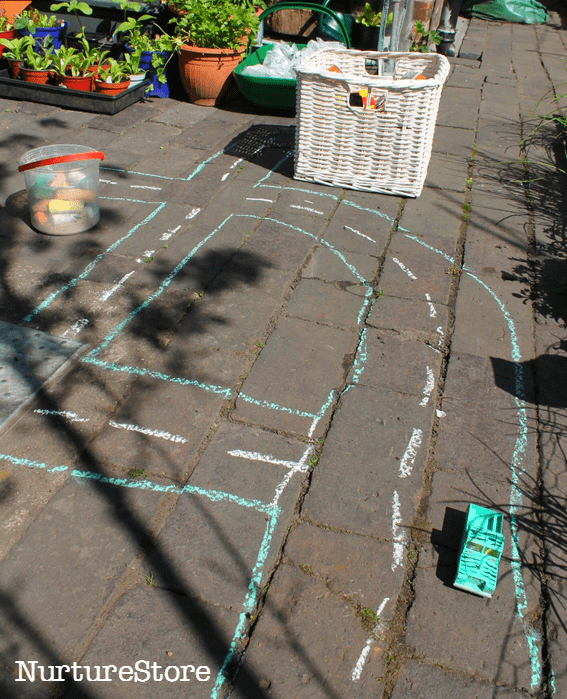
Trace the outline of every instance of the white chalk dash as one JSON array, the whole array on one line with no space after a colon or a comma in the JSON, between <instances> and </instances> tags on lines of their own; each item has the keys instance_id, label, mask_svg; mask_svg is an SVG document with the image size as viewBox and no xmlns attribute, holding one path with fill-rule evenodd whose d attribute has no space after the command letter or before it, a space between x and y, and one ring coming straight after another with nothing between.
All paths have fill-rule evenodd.
<instances>
[{"instance_id":1,"label":"white chalk dash","mask_svg":"<svg viewBox=\"0 0 567 699\"><path fill-rule=\"evenodd\" d=\"M429 294L427 292L425 295L429 305L430 311L430 317L432 317L432 318L437 316L437 312L432 302L432 300Z\"/></svg>"},{"instance_id":2,"label":"white chalk dash","mask_svg":"<svg viewBox=\"0 0 567 699\"><path fill-rule=\"evenodd\" d=\"M180 230L181 226L182 225L178 225L176 228L170 229L169 229L161 235L160 239L161 241L165 241L169 240L172 236Z\"/></svg>"},{"instance_id":3,"label":"white chalk dash","mask_svg":"<svg viewBox=\"0 0 567 699\"><path fill-rule=\"evenodd\" d=\"M306 207L298 205L293 205L293 204L289 206L291 208L308 211L308 212L313 213L319 215L323 215L324 212L315 209L310 207Z\"/></svg>"},{"instance_id":4,"label":"white chalk dash","mask_svg":"<svg viewBox=\"0 0 567 699\"><path fill-rule=\"evenodd\" d=\"M419 447L421 446L423 434L421 430L417 428L414 428L410 440L400 463L399 474L400 478L407 478L411 473Z\"/></svg>"},{"instance_id":5,"label":"white chalk dash","mask_svg":"<svg viewBox=\"0 0 567 699\"><path fill-rule=\"evenodd\" d=\"M437 409L436 412L437 417L442 418L446 417L446 413L443 410Z\"/></svg>"},{"instance_id":6,"label":"white chalk dash","mask_svg":"<svg viewBox=\"0 0 567 699\"><path fill-rule=\"evenodd\" d=\"M364 648L363 649L353 670L351 676L352 681L357 681L361 678L362 671L370 650L373 639L373 635L380 632L383 626L383 622L380 618L383 610L390 598L386 597L382 602L376 612L377 622L370 635Z\"/></svg>"},{"instance_id":7,"label":"white chalk dash","mask_svg":"<svg viewBox=\"0 0 567 699\"><path fill-rule=\"evenodd\" d=\"M134 274L136 270L133 270L125 275L110 289L100 295L100 300L104 302L108 300L127 280L129 278Z\"/></svg>"},{"instance_id":8,"label":"white chalk dash","mask_svg":"<svg viewBox=\"0 0 567 699\"><path fill-rule=\"evenodd\" d=\"M104 179L99 179L100 184L101 183L113 185L117 185L118 183L119 182L115 181Z\"/></svg>"},{"instance_id":9,"label":"white chalk dash","mask_svg":"<svg viewBox=\"0 0 567 699\"><path fill-rule=\"evenodd\" d=\"M273 203L274 200L262 198L251 198L249 197L245 199L248 201L259 201L264 202Z\"/></svg>"},{"instance_id":10,"label":"white chalk dash","mask_svg":"<svg viewBox=\"0 0 567 699\"><path fill-rule=\"evenodd\" d=\"M290 469L299 470L305 472L308 470L308 466L301 461L297 462L279 459L270 454L262 454L257 452L253 452L240 450L232 450L227 452L227 454L235 457L268 463L283 466Z\"/></svg>"},{"instance_id":11,"label":"white chalk dash","mask_svg":"<svg viewBox=\"0 0 567 699\"><path fill-rule=\"evenodd\" d=\"M442 326L437 326L436 331L439 337L438 338L438 346L439 348L442 344L444 339L444 334Z\"/></svg>"},{"instance_id":12,"label":"white chalk dash","mask_svg":"<svg viewBox=\"0 0 567 699\"><path fill-rule=\"evenodd\" d=\"M419 405L423 407L428 403L435 386L435 380L433 372L428 365L426 368L427 373L427 377L425 386L422 393L423 397Z\"/></svg>"},{"instance_id":13,"label":"white chalk dash","mask_svg":"<svg viewBox=\"0 0 567 699\"><path fill-rule=\"evenodd\" d=\"M392 571L398 567L403 565L405 542L405 533L401 527L402 523L400 500L397 491L394 491L392 505L392 521L391 525L393 545L393 559L391 567Z\"/></svg>"},{"instance_id":14,"label":"white chalk dash","mask_svg":"<svg viewBox=\"0 0 567 699\"><path fill-rule=\"evenodd\" d=\"M368 240L371 242L376 243L376 241L370 237L351 227L347 225L345 225L343 229L348 230L354 233L359 236Z\"/></svg>"},{"instance_id":15,"label":"white chalk dash","mask_svg":"<svg viewBox=\"0 0 567 699\"><path fill-rule=\"evenodd\" d=\"M74 337L79 334L84 327L89 324L89 320L85 318L76 321L74 325L63 333L63 337L68 337L66 336Z\"/></svg>"},{"instance_id":16,"label":"white chalk dash","mask_svg":"<svg viewBox=\"0 0 567 699\"><path fill-rule=\"evenodd\" d=\"M221 181L224 182L230 175L229 171L222 176Z\"/></svg>"},{"instance_id":17,"label":"white chalk dash","mask_svg":"<svg viewBox=\"0 0 567 699\"><path fill-rule=\"evenodd\" d=\"M163 189L160 187L145 185L130 185L131 188L135 188L153 190L160 191Z\"/></svg>"},{"instance_id":18,"label":"white chalk dash","mask_svg":"<svg viewBox=\"0 0 567 699\"><path fill-rule=\"evenodd\" d=\"M394 263L398 265L402 271L406 273L409 278L413 280L417 280L417 277L400 261L397 258L393 257L392 259Z\"/></svg>"},{"instance_id":19,"label":"white chalk dash","mask_svg":"<svg viewBox=\"0 0 567 699\"><path fill-rule=\"evenodd\" d=\"M185 217L186 220L190 220L196 217L201 210L199 207L194 207Z\"/></svg>"},{"instance_id":20,"label":"white chalk dash","mask_svg":"<svg viewBox=\"0 0 567 699\"><path fill-rule=\"evenodd\" d=\"M136 425L124 423L118 423L113 420L109 421L110 426L119 429L123 429L140 433L146 435L160 438L177 443L186 443L187 439L179 435L172 434L166 431L149 429L150 428L144 428Z\"/></svg>"},{"instance_id":21,"label":"white chalk dash","mask_svg":"<svg viewBox=\"0 0 567 699\"><path fill-rule=\"evenodd\" d=\"M43 415L50 415L59 416L67 418L71 422L88 422L91 421L87 418L82 418L73 411L60 411L39 409L35 409L34 412Z\"/></svg>"}]
</instances>

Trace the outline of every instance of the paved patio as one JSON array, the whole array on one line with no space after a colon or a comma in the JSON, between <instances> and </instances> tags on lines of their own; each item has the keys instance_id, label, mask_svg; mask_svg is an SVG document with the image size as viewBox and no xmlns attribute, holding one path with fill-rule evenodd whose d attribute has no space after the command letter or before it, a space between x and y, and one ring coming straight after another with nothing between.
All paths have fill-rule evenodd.
<instances>
[{"instance_id":1,"label":"paved patio","mask_svg":"<svg viewBox=\"0 0 567 699\"><path fill-rule=\"evenodd\" d=\"M416 200L306 184L293 179L294 119L232 108L208 109L172 100L149 100L108 117L1 99L0 283L2 296L0 336L16 343L22 393L43 389L18 410L0 414L0 509L0 682L3 697L302 699L441 699L567 695L565 585L565 349L565 178L553 168L553 128L543 127L525 150L519 144L553 106L544 94L565 82L565 30L554 12L547 26L500 25L473 20L444 90L426 187ZM30 229L19 159L31 147L71 142L103 150L101 224L91 231L67 238L42 236ZM489 601L453 589L458 543L469 501L504 512L506 546L495 596ZM18 680L18 660L43 666L89 667L62 682ZM96 681L96 666L116 666L108 682ZM16 355L4 357L0 371L14 371ZM118 668L139 664L138 681Z\"/></svg>"}]
</instances>

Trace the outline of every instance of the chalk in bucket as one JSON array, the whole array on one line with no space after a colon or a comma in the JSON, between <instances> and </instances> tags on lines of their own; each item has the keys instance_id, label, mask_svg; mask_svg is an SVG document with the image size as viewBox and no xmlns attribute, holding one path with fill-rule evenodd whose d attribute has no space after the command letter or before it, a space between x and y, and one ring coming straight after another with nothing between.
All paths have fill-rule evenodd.
<instances>
[{"instance_id":1,"label":"chalk in bucket","mask_svg":"<svg viewBox=\"0 0 567 699\"><path fill-rule=\"evenodd\" d=\"M70 235L88 230L97 224L100 218L99 197L99 164L105 157L103 153L83 146L62 144L40 147L25 153L20 160L19 171L24 173L31 221L36 230L52 235Z\"/></svg>"}]
</instances>

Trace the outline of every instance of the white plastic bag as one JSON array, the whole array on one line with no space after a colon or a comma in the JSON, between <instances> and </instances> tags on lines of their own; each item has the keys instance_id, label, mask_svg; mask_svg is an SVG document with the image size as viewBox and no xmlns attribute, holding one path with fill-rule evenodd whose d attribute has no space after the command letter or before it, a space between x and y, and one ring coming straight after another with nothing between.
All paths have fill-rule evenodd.
<instances>
[{"instance_id":1,"label":"white plastic bag","mask_svg":"<svg viewBox=\"0 0 567 699\"><path fill-rule=\"evenodd\" d=\"M344 48L344 45L338 42L326 42L320 39L310 41L304 49L300 50L295 44L275 43L267 53L263 64L248 66L242 71L242 74L251 75L259 77L267 77L285 79L296 79L295 67L306 57L324 48Z\"/></svg>"}]
</instances>

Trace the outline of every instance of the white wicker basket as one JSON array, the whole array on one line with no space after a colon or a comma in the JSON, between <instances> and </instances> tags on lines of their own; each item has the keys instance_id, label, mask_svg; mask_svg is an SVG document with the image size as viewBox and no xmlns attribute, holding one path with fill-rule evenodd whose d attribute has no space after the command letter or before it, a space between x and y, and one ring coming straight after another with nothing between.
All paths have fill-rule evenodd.
<instances>
[{"instance_id":1,"label":"white wicker basket","mask_svg":"<svg viewBox=\"0 0 567 699\"><path fill-rule=\"evenodd\" d=\"M429 162L441 92L450 68L448 60L440 54L371 52L337 49L324 49L311 56L298 67L295 179L367 191L417 197L421 193ZM362 100L359 95L361 89L369 94Z\"/></svg>"}]
</instances>

